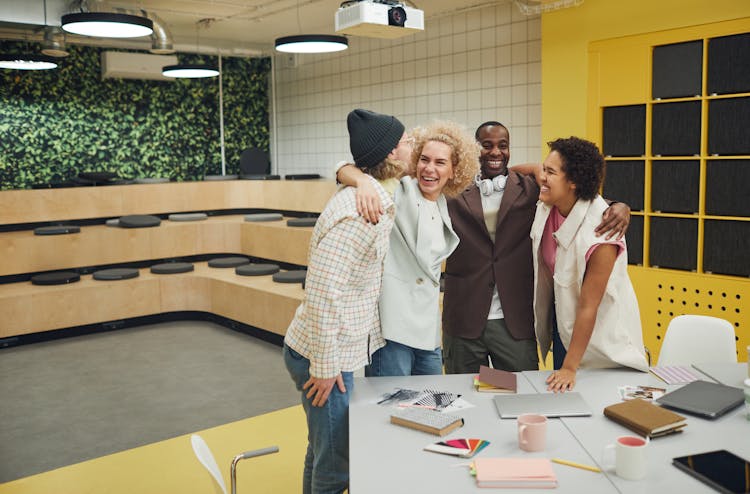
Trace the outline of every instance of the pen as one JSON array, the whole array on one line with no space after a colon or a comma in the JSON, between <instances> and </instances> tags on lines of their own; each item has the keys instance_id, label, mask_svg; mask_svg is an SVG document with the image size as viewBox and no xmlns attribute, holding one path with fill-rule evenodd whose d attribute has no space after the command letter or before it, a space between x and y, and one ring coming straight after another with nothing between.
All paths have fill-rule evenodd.
<instances>
[{"instance_id":1,"label":"pen","mask_svg":"<svg viewBox=\"0 0 750 494\"><path fill-rule=\"evenodd\" d=\"M574 462L557 458L552 458L551 461L560 464L578 468L588 470L594 472L601 472L601 469L594 466L591 466Z\"/></svg>"}]
</instances>

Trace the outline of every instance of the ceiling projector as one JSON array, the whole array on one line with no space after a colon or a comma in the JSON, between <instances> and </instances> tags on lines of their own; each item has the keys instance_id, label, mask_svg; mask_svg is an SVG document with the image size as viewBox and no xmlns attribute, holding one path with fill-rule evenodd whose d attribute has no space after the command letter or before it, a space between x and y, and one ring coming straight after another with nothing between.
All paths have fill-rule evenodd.
<instances>
[{"instance_id":1,"label":"ceiling projector","mask_svg":"<svg viewBox=\"0 0 750 494\"><path fill-rule=\"evenodd\" d=\"M398 1L386 0L343 1L335 16L335 29L338 34L342 34L376 38L393 39L409 35L424 30L424 11L408 7Z\"/></svg>"}]
</instances>

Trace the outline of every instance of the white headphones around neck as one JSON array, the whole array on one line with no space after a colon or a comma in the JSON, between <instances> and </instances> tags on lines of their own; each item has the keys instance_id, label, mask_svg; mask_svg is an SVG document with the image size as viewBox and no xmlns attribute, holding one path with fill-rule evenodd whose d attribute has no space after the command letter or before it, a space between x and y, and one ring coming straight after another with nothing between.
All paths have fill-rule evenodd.
<instances>
[{"instance_id":1,"label":"white headphones around neck","mask_svg":"<svg viewBox=\"0 0 750 494\"><path fill-rule=\"evenodd\" d=\"M491 179L482 179L480 175L476 175L475 182L480 191L482 195L488 196L493 194L496 191L503 191L505 187L507 179L507 175L499 175Z\"/></svg>"}]
</instances>

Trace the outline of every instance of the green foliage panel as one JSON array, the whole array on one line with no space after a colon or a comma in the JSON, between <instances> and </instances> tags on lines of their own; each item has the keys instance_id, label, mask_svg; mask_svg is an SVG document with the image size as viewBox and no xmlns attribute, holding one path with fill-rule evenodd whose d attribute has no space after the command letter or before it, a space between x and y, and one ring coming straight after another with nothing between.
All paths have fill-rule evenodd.
<instances>
[{"instance_id":1,"label":"green foliage panel","mask_svg":"<svg viewBox=\"0 0 750 494\"><path fill-rule=\"evenodd\" d=\"M29 188L36 184L66 181L84 171L111 171L126 179L148 177L168 177L174 180L200 180L204 174L220 174L221 167L218 78L160 81L101 78L100 48L69 46L70 54L57 69L42 71L0 70L0 189ZM227 173L238 173L240 153L246 148L253 146L268 150L269 136L268 113L268 75L270 71L270 59L223 58L223 88ZM4 53L39 52L38 46L2 40L0 49ZM217 58L179 54L180 63L218 63Z\"/></svg>"}]
</instances>

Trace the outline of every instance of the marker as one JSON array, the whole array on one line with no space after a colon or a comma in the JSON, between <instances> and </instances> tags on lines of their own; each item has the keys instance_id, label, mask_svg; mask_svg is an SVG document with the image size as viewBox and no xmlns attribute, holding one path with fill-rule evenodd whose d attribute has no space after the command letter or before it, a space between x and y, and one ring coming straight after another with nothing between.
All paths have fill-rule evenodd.
<instances>
[{"instance_id":1,"label":"marker","mask_svg":"<svg viewBox=\"0 0 750 494\"><path fill-rule=\"evenodd\" d=\"M601 469L597 467L578 463L566 460L556 458L552 458L551 461L556 463L573 467L591 471L601 473Z\"/></svg>"}]
</instances>

